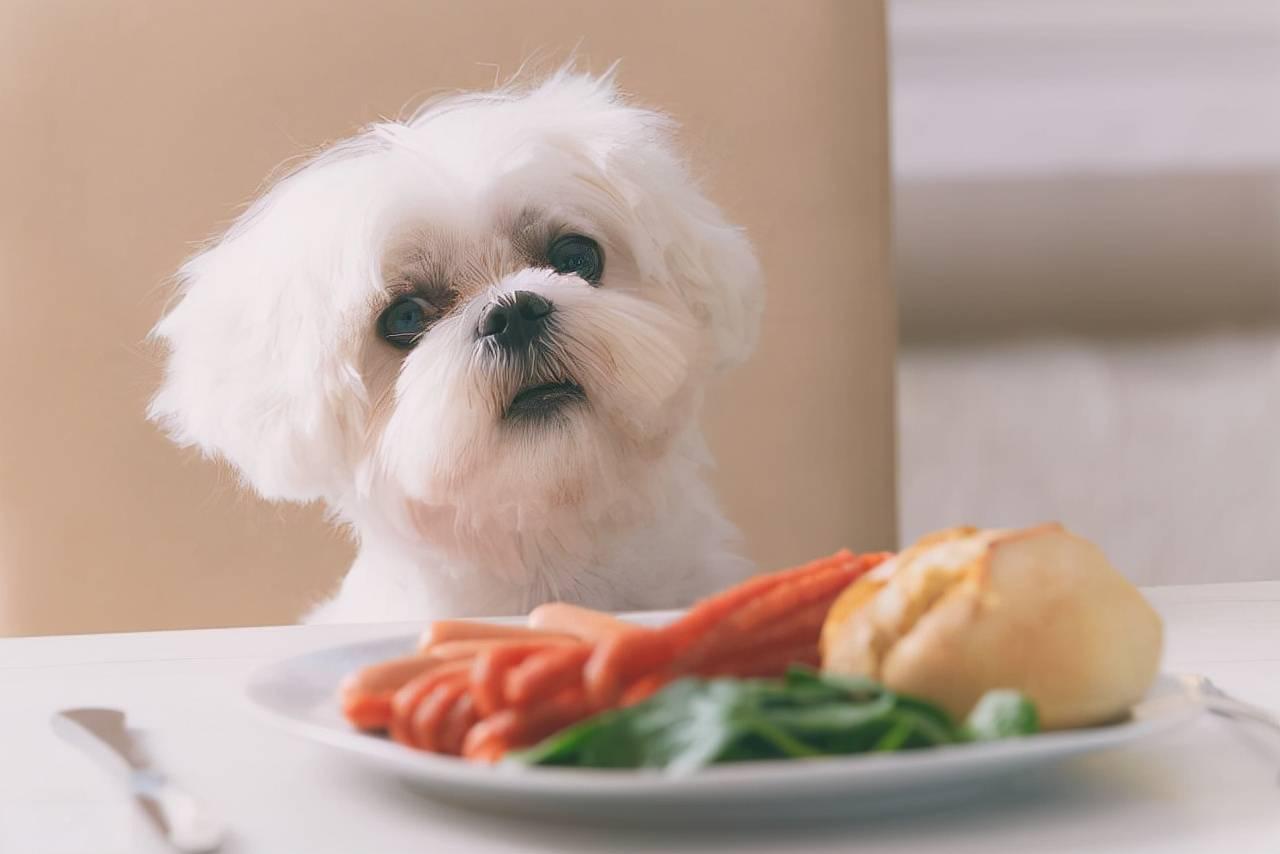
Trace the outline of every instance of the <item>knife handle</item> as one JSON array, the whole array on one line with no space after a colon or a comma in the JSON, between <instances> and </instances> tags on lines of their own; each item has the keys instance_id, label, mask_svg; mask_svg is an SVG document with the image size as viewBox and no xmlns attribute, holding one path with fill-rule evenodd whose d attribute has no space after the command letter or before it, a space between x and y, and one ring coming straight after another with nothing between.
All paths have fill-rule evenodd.
<instances>
[{"instance_id":1,"label":"knife handle","mask_svg":"<svg viewBox=\"0 0 1280 854\"><path fill-rule=\"evenodd\" d=\"M185 854L204 854L217 850L221 845L224 835L224 825L203 811L192 797L160 775L148 770L137 770L131 775L133 788L141 805L160 826L171 844Z\"/></svg>"}]
</instances>

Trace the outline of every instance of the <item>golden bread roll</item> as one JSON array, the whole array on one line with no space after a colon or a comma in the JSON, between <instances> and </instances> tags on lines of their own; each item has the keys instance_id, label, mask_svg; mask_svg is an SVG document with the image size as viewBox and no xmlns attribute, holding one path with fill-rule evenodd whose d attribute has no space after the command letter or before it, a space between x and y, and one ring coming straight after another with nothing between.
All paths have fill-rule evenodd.
<instances>
[{"instance_id":1,"label":"golden bread roll","mask_svg":"<svg viewBox=\"0 0 1280 854\"><path fill-rule=\"evenodd\" d=\"M848 587L831 607L822 632L823 669L836 673L863 675L878 679L892 690L916 695L941 705L961 720L985 691L1002 688L1019 690L1034 700L1044 729L1066 728L1102 723L1120 717L1147 692L1156 674L1161 654L1162 621L1139 591L1112 566L1097 547L1054 523L1022 530L952 529L928 536Z\"/></svg>"}]
</instances>

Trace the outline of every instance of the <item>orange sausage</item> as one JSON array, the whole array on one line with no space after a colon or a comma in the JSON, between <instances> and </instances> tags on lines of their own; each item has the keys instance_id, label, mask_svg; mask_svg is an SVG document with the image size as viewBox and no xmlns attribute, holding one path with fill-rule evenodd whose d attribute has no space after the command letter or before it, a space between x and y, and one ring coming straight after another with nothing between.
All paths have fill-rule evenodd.
<instances>
[{"instance_id":1,"label":"orange sausage","mask_svg":"<svg viewBox=\"0 0 1280 854\"><path fill-rule=\"evenodd\" d=\"M500 758L510 746L512 735L520 724L521 711L514 709L505 709L487 716L473 726L465 737L461 754L468 759L493 762Z\"/></svg>"},{"instance_id":2,"label":"orange sausage","mask_svg":"<svg viewBox=\"0 0 1280 854\"><path fill-rule=\"evenodd\" d=\"M439 661L421 653L380 662L365 667L347 676L343 681L340 689L343 694L374 694L394 691L419 673L436 666Z\"/></svg>"},{"instance_id":3,"label":"orange sausage","mask_svg":"<svg viewBox=\"0 0 1280 854\"><path fill-rule=\"evenodd\" d=\"M776 647L811 640L816 643L835 596L831 596L795 610L781 617L759 630L753 632L743 648L753 648Z\"/></svg>"},{"instance_id":4,"label":"orange sausage","mask_svg":"<svg viewBox=\"0 0 1280 854\"><path fill-rule=\"evenodd\" d=\"M549 647L579 643L573 637L558 635L548 635L541 638L530 639L520 638L482 638L448 641L428 647L421 655L441 660L450 660L473 657L484 651L496 648L512 646L525 646L532 642Z\"/></svg>"},{"instance_id":5,"label":"orange sausage","mask_svg":"<svg viewBox=\"0 0 1280 854\"><path fill-rule=\"evenodd\" d=\"M677 651L682 652L748 603L783 584L858 560L850 551L842 550L834 554L791 569L757 576L698 602L680 618L662 630L670 636Z\"/></svg>"},{"instance_id":6,"label":"orange sausage","mask_svg":"<svg viewBox=\"0 0 1280 854\"><path fill-rule=\"evenodd\" d=\"M467 689L466 680L456 679L439 683L418 703L411 716L408 730L413 746L426 751L441 752L444 739L443 730L445 722L452 708Z\"/></svg>"},{"instance_id":7,"label":"orange sausage","mask_svg":"<svg viewBox=\"0 0 1280 854\"><path fill-rule=\"evenodd\" d=\"M358 729L366 731L381 731L388 727L392 713L391 694L372 694L366 695L356 694L349 696L344 696L342 702L342 713L347 720Z\"/></svg>"},{"instance_id":8,"label":"orange sausage","mask_svg":"<svg viewBox=\"0 0 1280 854\"><path fill-rule=\"evenodd\" d=\"M491 716L506 706L505 692L506 678L509 671L527 658L548 648L546 643L535 641L527 643L493 647L482 652L474 660L471 666L470 679L471 693L478 714L483 717Z\"/></svg>"},{"instance_id":9,"label":"orange sausage","mask_svg":"<svg viewBox=\"0 0 1280 854\"><path fill-rule=\"evenodd\" d=\"M867 569L857 562L845 566L833 567L777 586L764 595L743 606L728 622L737 630L746 635L758 631L772 623L816 602L821 602L829 605L843 590Z\"/></svg>"},{"instance_id":10,"label":"orange sausage","mask_svg":"<svg viewBox=\"0 0 1280 854\"><path fill-rule=\"evenodd\" d=\"M469 620L440 620L432 623L423 633L419 641L419 649L424 650L434 645L457 641L496 639L522 640L526 641L541 640L560 635L555 632L541 631L517 625L502 625Z\"/></svg>"},{"instance_id":11,"label":"orange sausage","mask_svg":"<svg viewBox=\"0 0 1280 854\"><path fill-rule=\"evenodd\" d=\"M852 560L846 563L825 566L776 584L740 606L701 636L691 641L674 666L682 672L694 671L705 661L733 651L762 646L763 636L779 624L802 619L813 619L813 637L816 642L827 611L834 600L851 583L874 564L864 561Z\"/></svg>"},{"instance_id":12,"label":"orange sausage","mask_svg":"<svg viewBox=\"0 0 1280 854\"><path fill-rule=\"evenodd\" d=\"M508 672L505 682L505 700L513 706L526 706L565 689L581 685L582 668L594 649L590 644L581 643L571 646L560 646L549 648L526 659Z\"/></svg>"},{"instance_id":13,"label":"orange sausage","mask_svg":"<svg viewBox=\"0 0 1280 854\"><path fill-rule=\"evenodd\" d=\"M634 629L628 632L611 637L596 645L583 670L583 679L588 698L594 707L602 709L612 706L627 687L634 681L647 674L666 669L675 654L671 639L666 631L654 631L646 629Z\"/></svg>"},{"instance_id":14,"label":"orange sausage","mask_svg":"<svg viewBox=\"0 0 1280 854\"><path fill-rule=\"evenodd\" d=\"M437 749L443 753L456 756L461 754L465 736L476 723L478 718L470 692L465 692L453 704L442 725Z\"/></svg>"},{"instance_id":15,"label":"orange sausage","mask_svg":"<svg viewBox=\"0 0 1280 854\"><path fill-rule=\"evenodd\" d=\"M409 681L395 692L391 699L391 714L388 726L389 735L396 741L413 747L412 717L418 706L437 686L443 683L453 681L465 683L470 662L465 660L456 660L443 663Z\"/></svg>"},{"instance_id":16,"label":"orange sausage","mask_svg":"<svg viewBox=\"0 0 1280 854\"><path fill-rule=\"evenodd\" d=\"M478 722L468 733L463 744L462 755L471 760L495 762L509 750L530 745L586 717L590 710L582 691L564 691L531 709L505 709Z\"/></svg>"},{"instance_id":17,"label":"orange sausage","mask_svg":"<svg viewBox=\"0 0 1280 854\"><path fill-rule=\"evenodd\" d=\"M361 669L347 676L339 687L343 714L356 727L363 730L380 730L386 728L390 720L392 695L409 680L437 666L440 661L423 655L414 655L377 663Z\"/></svg>"},{"instance_id":18,"label":"orange sausage","mask_svg":"<svg viewBox=\"0 0 1280 854\"><path fill-rule=\"evenodd\" d=\"M529 614L528 623L533 630L570 635L584 641L594 643L628 630L636 628L635 624L629 623L604 612L562 602L553 602L538 606Z\"/></svg>"}]
</instances>

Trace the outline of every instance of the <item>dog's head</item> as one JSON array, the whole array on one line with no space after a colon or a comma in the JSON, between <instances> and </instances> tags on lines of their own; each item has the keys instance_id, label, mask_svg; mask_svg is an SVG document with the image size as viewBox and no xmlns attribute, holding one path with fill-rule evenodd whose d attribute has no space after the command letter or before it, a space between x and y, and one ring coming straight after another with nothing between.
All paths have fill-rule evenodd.
<instances>
[{"instance_id":1,"label":"dog's head","mask_svg":"<svg viewBox=\"0 0 1280 854\"><path fill-rule=\"evenodd\" d=\"M668 119L623 102L610 81L565 71L529 88L460 96L436 102L405 123L384 123L330 149L274 185L220 239L181 269L179 299L154 331L170 348L166 377L150 411L179 441L229 459L266 498L346 502L358 496L480 513L499 507L533 508L591 501L663 454L696 415L705 381L720 367L742 359L752 346L760 302L759 269L747 241L698 190L671 145Z\"/></svg>"}]
</instances>

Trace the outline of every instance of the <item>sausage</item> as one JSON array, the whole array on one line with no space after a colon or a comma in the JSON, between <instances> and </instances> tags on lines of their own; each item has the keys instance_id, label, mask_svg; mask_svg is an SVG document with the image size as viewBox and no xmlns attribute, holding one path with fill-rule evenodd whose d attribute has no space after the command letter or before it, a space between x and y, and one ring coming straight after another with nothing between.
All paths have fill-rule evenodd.
<instances>
[{"instance_id":1,"label":"sausage","mask_svg":"<svg viewBox=\"0 0 1280 854\"><path fill-rule=\"evenodd\" d=\"M391 696L402 686L418 675L439 666L440 660L426 655L418 654L369 665L347 676L339 687L343 713L352 724L361 730L382 730L389 725L391 714Z\"/></svg>"},{"instance_id":2,"label":"sausage","mask_svg":"<svg viewBox=\"0 0 1280 854\"><path fill-rule=\"evenodd\" d=\"M342 696L366 695L386 693L392 693L418 674L439 665L439 659L419 653L369 665L347 676L343 681L340 688Z\"/></svg>"},{"instance_id":3,"label":"sausage","mask_svg":"<svg viewBox=\"0 0 1280 854\"><path fill-rule=\"evenodd\" d=\"M530 614L528 620L531 629L547 632L567 634L590 643L595 643L635 628L634 624L623 621L607 613L562 602L553 602L536 607Z\"/></svg>"},{"instance_id":4,"label":"sausage","mask_svg":"<svg viewBox=\"0 0 1280 854\"><path fill-rule=\"evenodd\" d=\"M551 647L579 643L575 639L566 635L548 635L544 637L522 638L482 638L448 641L429 646L420 654L426 657L441 660L455 660L461 658L473 657L487 650L512 646L526 646L532 641L540 646Z\"/></svg>"},{"instance_id":5,"label":"sausage","mask_svg":"<svg viewBox=\"0 0 1280 854\"><path fill-rule=\"evenodd\" d=\"M563 637L562 633L538 630L515 625L503 625L467 620L440 620L432 623L423 633L419 641L419 649L424 650L434 645L457 641L497 639L526 640L524 641L541 640L559 636Z\"/></svg>"}]
</instances>

